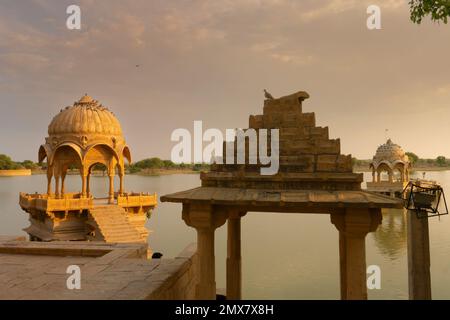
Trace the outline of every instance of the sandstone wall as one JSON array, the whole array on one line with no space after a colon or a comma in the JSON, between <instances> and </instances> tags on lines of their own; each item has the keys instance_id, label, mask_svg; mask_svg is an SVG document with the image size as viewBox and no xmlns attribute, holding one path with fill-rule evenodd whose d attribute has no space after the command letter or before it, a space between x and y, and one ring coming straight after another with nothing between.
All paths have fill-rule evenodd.
<instances>
[{"instance_id":1,"label":"sandstone wall","mask_svg":"<svg viewBox=\"0 0 450 320\"><path fill-rule=\"evenodd\" d=\"M197 246L195 243L190 245L179 254L176 258L168 260L162 261L158 268L158 271L164 279L159 287L151 293L152 294L147 298L153 300L191 300L195 299L195 286L197 282L196 279L195 270L197 267L197 253L196 255Z\"/></svg>"}]
</instances>

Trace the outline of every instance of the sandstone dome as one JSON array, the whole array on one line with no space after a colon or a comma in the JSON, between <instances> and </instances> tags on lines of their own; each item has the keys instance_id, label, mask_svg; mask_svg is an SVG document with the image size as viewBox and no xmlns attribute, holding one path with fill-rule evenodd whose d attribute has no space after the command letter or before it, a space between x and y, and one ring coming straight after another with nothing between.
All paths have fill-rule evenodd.
<instances>
[{"instance_id":1,"label":"sandstone dome","mask_svg":"<svg viewBox=\"0 0 450 320\"><path fill-rule=\"evenodd\" d=\"M119 121L114 114L105 107L88 95L84 95L83 97L72 105L61 110L53 119L48 127L48 136L45 140L45 144L40 147L39 152L39 162L41 162L47 157L51 165L57 154L76 152L81 162L91 158L95 158L100 162L104 162L112 155L119 161L122 166L124 157L131 162L131 156L130 151L126 144ZM73 158L73 154L66 157Z\"/></svg>"},{"instance_id":2,"label":"sandstone dome","mask_svg":"<svg viewBox=\"0 0 450 320\"><path fill-rule=\"evenodd\" d=\"M379 146L373 159L374 162L377 163L384 161L391 162L399 162L408 163L409 159L404 150L397 144L393 143L391 139L388 139L386 143L380 146Z\"/></svg>"},{"instance_id":3,"label":"sandstone dome","mask_svg":"<svg viewBox=\"0 0 450 320\"><path fill-rule=\"evenodd\" d=\"M74 105L61 110L60 113L55 116L48 127L48 133L50 136L55 135L62 135L66 134L77 135L88 135L90 134L112 136L122 136L122 131L121 126L118 120L112 112L88 95L84 95L80 100L74 103Z\"/></svg>"}]
</instances>

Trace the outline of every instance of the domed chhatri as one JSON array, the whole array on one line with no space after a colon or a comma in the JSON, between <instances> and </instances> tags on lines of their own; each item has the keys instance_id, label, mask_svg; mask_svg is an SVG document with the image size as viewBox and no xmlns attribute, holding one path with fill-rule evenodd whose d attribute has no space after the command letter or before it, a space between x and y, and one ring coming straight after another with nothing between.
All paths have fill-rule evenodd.
<instances>
[{"instance_id":1,"label":"domed chhatri","mask_svg":"<svg viewBox=\"0 0 450 320\"><path fill-rule=\"evenodd\" d=\"M411 165L408 157L403 149L397 144L393 143L391 139L388 139L386 143L378 147L376 152L370 165L372 172L372 182L367 182L367 190L393 195L401 193L409 180L409 172ZM383 172L387 172L388 179L384 181L381 176Z\"/></svg>"},{"instance_id":2,"label":"domed chhatri","mask_svg":"<svg viewBox=\"0 0 450 320\"><path fill-rule=\"evenodd\" d=\"M29 233L31 239L48 241L53 240L98 240L112 242L129 242L146 241L148 232L145 228L146 212L156 207L156 195L129 194L124 192L125 160L131 161L131 154L123 136L120 123L114 114L96 100L86 94L78 101L62 110L54 117L49 126L46 141L39 149L39 162L47 161L47 193L43 195L35 194L31 195L20 193L20 206L30 214L31 226L25 230ZM105 165L108 174L109 188L107 198L99 200L94 199L90 191L90 179L93 169L98 164ZM67 193L65 189L65 181L68 170L78 168L81 178L81 191L77 193ZM114 192L114 178L117 173L121 182L118 192ZM118 230L114 225L121 225ZM52 186L54 180L54 193Z\"/></svg>"},{"instance_id":3,"label":"domed chhatri","mask_svg":"<svg viewBox=\"0 0 450 320\"><path fill-rule=\"evenodd\" d=\"M112 112L88 95L85 95L72 106L67 107L54 117L48 128L48 136L45 144L40 147L39 154L39 163L47 157L48 169L48 194L51 195L51 180L54 176L56 188L55 193L57 198L64 194L64 181L68 168L74 165L79 168L82 179L82 197L89 196L89 178L94 165L100 163L107 167L111 182L109 195L111 202L114 196L112 183L116 168L120 179L120 188L119 193L123 194L124 158L131 162L131 154L123 136L121 127L119 122ZM61 177L61 187L58 181Z\"/></svg>"}]
</instances>

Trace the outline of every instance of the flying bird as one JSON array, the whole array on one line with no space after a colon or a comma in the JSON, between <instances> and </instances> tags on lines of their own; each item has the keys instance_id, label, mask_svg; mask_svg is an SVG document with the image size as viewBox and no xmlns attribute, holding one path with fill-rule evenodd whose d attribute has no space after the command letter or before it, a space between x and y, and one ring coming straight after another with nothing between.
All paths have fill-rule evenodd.
<instances>
[{"instance_id":1,"label":"flying bird","mask_svg":"<svg viewBox=\"0 0 450 320\"><path fill-rule=\"evenodd\" d=\"M274 98L265 88L264 90L265 98L270 100L274 100Z\"/></svg>"}]
</instances>

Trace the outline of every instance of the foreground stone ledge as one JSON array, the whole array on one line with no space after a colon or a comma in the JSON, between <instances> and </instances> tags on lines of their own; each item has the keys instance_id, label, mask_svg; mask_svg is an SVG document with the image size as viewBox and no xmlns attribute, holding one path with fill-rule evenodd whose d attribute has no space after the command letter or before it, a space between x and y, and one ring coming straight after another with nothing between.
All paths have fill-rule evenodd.
<instances>
[{"instance_id":1,"label":"foreground stone ledge","mask_svg":"<svg viewBox=\"0 0 450 320\"><path fill-rule=\"evenodd\" d=\"M147 246L143 244L119 244L84 242L53 242L49 243L39 242L17 241L23 239L19 237L0 236L0 299L5 300L25 299L30 300L94 300L117 299L135 300L148 299L194 299L196 279L193 269L196 265L196 244L191 244L174 259L147 259ZM70 274L66 273L68 265L79 265L81 272L81 290L69 290L65 284Z\"/></svg>"}]
</instances>

